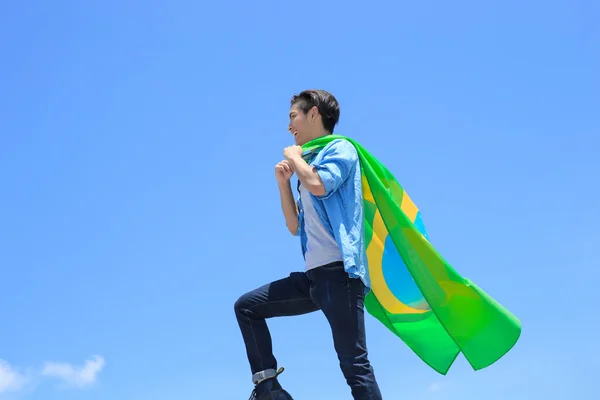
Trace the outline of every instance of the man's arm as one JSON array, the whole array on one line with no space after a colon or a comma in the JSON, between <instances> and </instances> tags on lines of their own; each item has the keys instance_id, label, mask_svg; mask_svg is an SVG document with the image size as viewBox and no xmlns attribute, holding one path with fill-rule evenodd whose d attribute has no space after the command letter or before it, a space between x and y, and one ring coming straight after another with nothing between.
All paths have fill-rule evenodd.
<instances>
[{"instance_id":1,"label":"man's arm","mask_svg":"<svg viewBox=\"0 0 600 400\"><path fill-rule=\"evenodd\" d=\"M290 180L285 181L279 181L278 184L280 193L281 203L282 210L284 215L287 227L292 235L295 235L297 231L299 226L298 219L298 212L296 203L293 194L291 187Z\"/></svg>"},{"instance_id":2,"label":"man's arm","mask_svg":"<svg viewBox=\"0 0 600 400\"><path fill-rule=\"evenodd\" d=\"M285 218L286 224L292 235L296 235L299 226L298 217L298 210L296 205L291 187L290 180L294 172L292 165L287 160L283 160L275 166L275 172L280 193L281 205L283 213Z\"/></svg>"},{"instance_id":3,"label":"man's arm","mask_svg":"<svg viewBox=\"0 0 600 400\"><path fill-rule=\"evenodd\" d=\"M358 160L358 155L352 144L346 141L340 141L334 143L326 148L322 157L322 161L312 166L306 163L302 157L302 151L300 146L292 146L285 149L284 154L288 161L294 168L299 179L303 186L313 194L318 197L325 197L336 191L349 175L353 167L357 166Z\"/></svg>"},{"instance_id":4,"label":"man's arm","mask_svg":"<svg viewBox=\"0 0 600 400\"><path fill-rule=\"evenodd\" d=\"M293 157L288 160L292 165L301 184L311 193L316 196L321 196L325 195L326 191L325 187L316 169L305 162L301 155L298 157Z\"/></svg>"}]
</instances>

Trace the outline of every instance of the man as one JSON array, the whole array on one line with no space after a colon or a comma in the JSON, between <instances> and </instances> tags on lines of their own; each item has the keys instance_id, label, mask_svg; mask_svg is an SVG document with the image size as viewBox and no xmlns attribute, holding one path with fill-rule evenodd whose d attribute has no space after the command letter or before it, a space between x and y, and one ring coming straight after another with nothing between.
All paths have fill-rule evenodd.
<instances>
[{"instance_id":1,"label":"man","mask_svg":"<svg viewBox=\"0 0 600 400\"><path fill-rule=\"evenodd\" d=\"M364 297L369 286L364 240L361 174L358 155L352 144L344 140L334 140L316 154L303 155L302 145L321 136L332 134L340 113L338 102L332 94L321 90L307 90L291 98L289 130L295 139L295 145L285 148L283 160L274 167L284 216L289 233L300 237L302 252L305 262L305 272L292 272L288 277L265 285L240 297L235 304L235 311L245 344L255 387L250 399L267 400L289 400L293 398L281 386L276 378L282 370L277 371L277 362L272 352L271 338L266 322L267 318L298 315L321 310L329 322L341 369L355 400L381 400L381 396L367 352L364 317ZM294 172L298 179L299 199L295 201L290 181Z\"/></svg>"}]
</instances>

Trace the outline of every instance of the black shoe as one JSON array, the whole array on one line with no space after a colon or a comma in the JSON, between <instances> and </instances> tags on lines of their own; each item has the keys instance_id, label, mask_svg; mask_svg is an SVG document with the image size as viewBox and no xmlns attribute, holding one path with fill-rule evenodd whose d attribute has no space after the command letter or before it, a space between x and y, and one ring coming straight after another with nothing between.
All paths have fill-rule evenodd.
<instances>
[{"instance_id":1,"label":"black shoe","mask_svg":"<svg viewBox=\"0 0 600 400\"><path fill-rule=\"evenodd\" d=\"M284 370L284 368L280 368L277 372L276 376L272 378L269 378L257 384L254 389L249 399L250 400L294 400L291 396L287 391L282 388L277 379L277 376L281 374Z\"/></svg>"}]
</instances>

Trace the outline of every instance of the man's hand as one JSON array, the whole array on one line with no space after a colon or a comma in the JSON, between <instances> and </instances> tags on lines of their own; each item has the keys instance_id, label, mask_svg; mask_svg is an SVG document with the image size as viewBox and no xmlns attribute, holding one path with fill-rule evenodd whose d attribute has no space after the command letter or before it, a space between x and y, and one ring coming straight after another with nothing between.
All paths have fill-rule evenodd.
<instances>
[{"instance_id":1,"label":"man's hand","mask_svg":"<svg viewBox=\"0 0 600 400\"><path fill-rule=\"evenodd\" d=\"M275 170L277 181L281 183L284 183L290 180L294 172L294 170L292 166L287 160L283 160L276 165Z\"/></svg>"},{"instance_id":2,"label":"man's hand","mask_svg":"<svg viewBox=\"0 0 600 400\"><path fill-rule=\"evenodd\" d=\"M297 176L302 186L306 188L311 193L316 196L321 196L325 195L326 191L325 187L318 173L316 168L308 164L302 157L303 150L301 146L295 145L296 146L291 146L284 149L284 154L286 160L293 169Z\"/></svg>"},{"instance_id":3,"label":"man's hand","mask_svg":"<svg viewBox=\"0 0 600 400\"><path fill-rule=\"evenodd\" d=\"M303 150L301 146L295 145L287 147L284 150L284 156L286 160L291 161L302 157Z\"/></svg>"}]
</instances>

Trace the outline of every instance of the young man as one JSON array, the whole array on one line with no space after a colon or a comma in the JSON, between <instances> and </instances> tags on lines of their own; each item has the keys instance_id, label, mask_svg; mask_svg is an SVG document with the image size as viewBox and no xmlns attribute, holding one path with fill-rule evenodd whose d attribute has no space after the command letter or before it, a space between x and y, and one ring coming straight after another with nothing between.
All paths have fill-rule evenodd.
<instances>
[{"instance_id":1,"label":"young man","mask_svg":"<svg viewBox=\"0 0 600 400\"><path fill-rule=\"evenodd\" d=\"M338 102L332 94L321 90L306 90L291 99L289 130L295 139L295 145L285 148L283 154L285 159L276 165L275 172L279 188L283 213L290 233L299 237L305 264L305 272L294 272L282 279L265 285L241 296L235 304L235 312L243 337L255 387L250 399L267 400L289 400L293 398L279 384L277 377L282 370L277 371L277 362L272 352L271 338L266 322L267 318L298 315L321 310L329 322L341 369L355 400L381 400L381 396L367 352L364 317L364 296L369 283L366 271L366 258L364 240L361 174L358 156L352 144L344 140L334 140L317 153L303 158L302 145L321 136L332 134L340 114ZM294 172L298 179L299 199L295 202L290 180Z\"/></svg>"}]
</instances>

